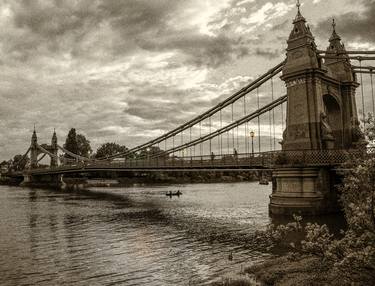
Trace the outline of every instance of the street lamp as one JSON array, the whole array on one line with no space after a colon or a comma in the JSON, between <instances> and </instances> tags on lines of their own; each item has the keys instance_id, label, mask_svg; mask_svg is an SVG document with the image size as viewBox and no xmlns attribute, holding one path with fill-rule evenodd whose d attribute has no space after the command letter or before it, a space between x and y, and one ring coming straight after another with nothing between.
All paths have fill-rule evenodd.
<instances>
[{"instance_id":1,"label":"street lamp","mask_svg":"<svg viewBox=\"0 0 375 286\"><path fill-rule=\"evenodd\" d=\"M256 132L252 131L250 133L252 148L252 156L254 156L254 144L253 144L255 133Z\"/></svg>"}]
</instances>

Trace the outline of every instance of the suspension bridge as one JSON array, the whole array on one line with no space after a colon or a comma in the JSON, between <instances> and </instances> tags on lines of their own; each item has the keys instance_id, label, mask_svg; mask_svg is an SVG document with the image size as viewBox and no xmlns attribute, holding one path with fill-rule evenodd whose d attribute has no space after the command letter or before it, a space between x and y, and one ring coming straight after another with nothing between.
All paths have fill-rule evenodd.
<instances>
[{"instance_id":1,"label":"suspension bridge","mask_svg":"<svg viewBox=\"0 0 375 286\"><path fill-rule=\"evenodd\" d=\"M58 182L63 174L99 171L184 171L270 169L273 173L273 192L271 196L270 213L281 214L294 212L313 213L321 213L333 211L337 208L334 185L341 178L336 169L343 163L375 152L367 147L363 131L367 123L360 124L360 118L365 119L367 110L375 114L373 79L374 68L369 62L375 60L375 51L347 51L336 31L336 23L332 22L332 33L326 50L319 50L306 20L302 15L298 4L293 26L287 42L286 59L207 111L157 138L123 152L103 158L87 158L73 153L60 146L55 131L50 145L46 144L39 145L35 128L32 136L31 143L23 159L30 157L30 166L17 175L23 175L25 183L29 183L51 179ZM49 168L39 168L39 162L46 156L50 157L51 162ZM356 108L359 100L361 108Z\"/></svg>"}]
</instances>

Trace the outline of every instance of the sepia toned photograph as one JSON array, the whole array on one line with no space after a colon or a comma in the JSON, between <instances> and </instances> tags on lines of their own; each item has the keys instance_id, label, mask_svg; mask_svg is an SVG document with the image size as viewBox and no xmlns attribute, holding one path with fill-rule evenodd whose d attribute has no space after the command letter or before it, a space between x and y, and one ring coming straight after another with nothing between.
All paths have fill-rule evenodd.
<instances>
[{"instance_id":1,"label":"sepia toned photograph","mask_svg":"<svg viewBox=\"0 0 375 286\"><path fill-rule=\"evenodd\" d=\"M375 0L0 0L0 286L60 286L103 286L369 286L375 284Z\"/></svg>"}]
</instances>

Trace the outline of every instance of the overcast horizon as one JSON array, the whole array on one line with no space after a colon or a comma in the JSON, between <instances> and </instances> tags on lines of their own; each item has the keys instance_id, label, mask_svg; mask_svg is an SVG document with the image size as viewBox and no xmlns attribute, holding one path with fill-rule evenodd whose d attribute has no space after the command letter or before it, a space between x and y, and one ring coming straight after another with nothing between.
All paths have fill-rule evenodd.
<instances>
[{"instance_id":1,"label":"overcast horizon","mask_svg":"<svg viewBox=\"0 0 375 286\"><path fill-rule=\"evenodd\" d=\"M94 150L102 143L114 142L131 147L145 142L181 124L208 109L284 59L286 44L296 12L296 1L227 0L187 1L178 0L136 1L100 0L28 1L0 0L0 74L1 120L0 159L4 160L25 152L30 143L31 132L35 123L41 143L49 143L55 127L61 146L70 128L74 128L89 139ZM375 1L325 0L301 0L301 11L310 26L319 48L326 49L332 28L330 23L334 17L337 24L336 29L348 49L375 50L375 30L370 28L375 25Z\"/></svg>"}]
</instances>

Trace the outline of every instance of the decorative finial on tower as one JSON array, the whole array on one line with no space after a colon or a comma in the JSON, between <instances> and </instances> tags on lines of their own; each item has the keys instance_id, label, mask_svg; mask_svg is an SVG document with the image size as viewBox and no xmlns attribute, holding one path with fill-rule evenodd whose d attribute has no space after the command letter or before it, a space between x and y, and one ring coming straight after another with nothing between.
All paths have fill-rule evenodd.
<instances>
[{"instance_id":1,"label":"decorative finial on tower","mask_svg":"<svg viewBox=\"0 0 375 286\"><path fill-rule=\"evenodd\" d=\"M334 17L332 20L332 34L330 38L330 42L333 41L337 40L339 41L341 40L340 36L336 33L336 23Z\"/></svg>"},{"instance_id":2,"label":"decorative finial on tower","mask_svg":"<svg viewBox=\"0 0 375 286\"><path fill-rule=\"evenodd\" d=\"M296 17L294 21L294 22L301 21L299 20L305 21L305 19L302 15L300 10L300 6L301 6L300 0L297 0L296 6L298 10L297 13Z\"/></svg>"}]
</instances>

